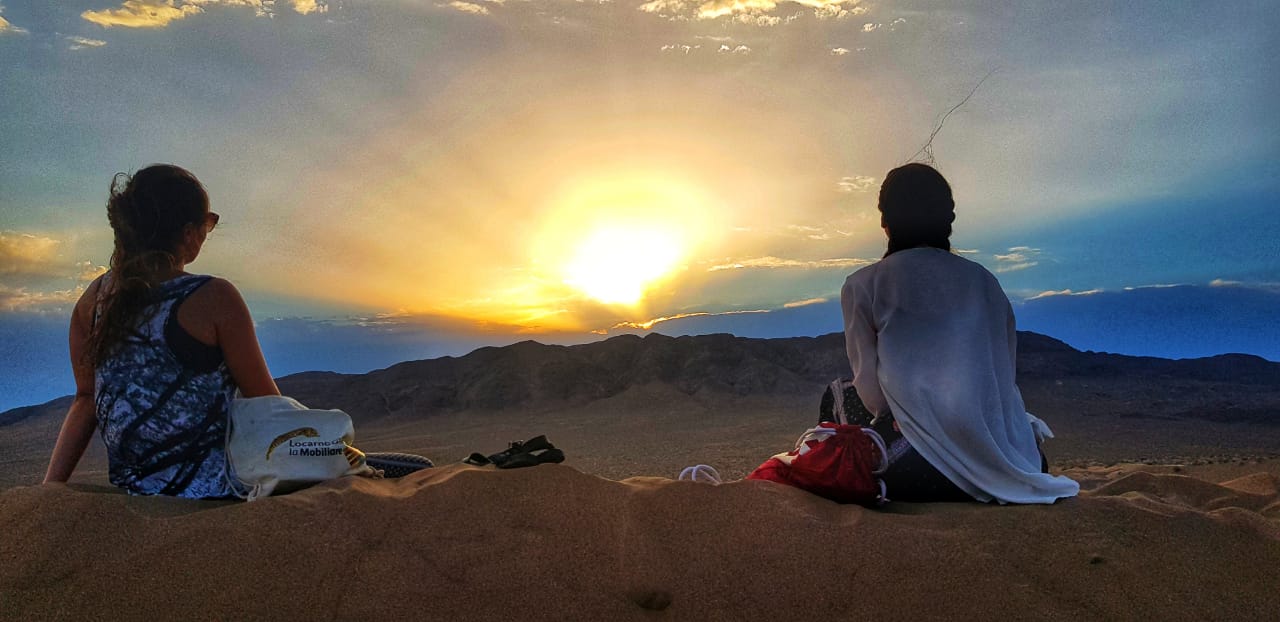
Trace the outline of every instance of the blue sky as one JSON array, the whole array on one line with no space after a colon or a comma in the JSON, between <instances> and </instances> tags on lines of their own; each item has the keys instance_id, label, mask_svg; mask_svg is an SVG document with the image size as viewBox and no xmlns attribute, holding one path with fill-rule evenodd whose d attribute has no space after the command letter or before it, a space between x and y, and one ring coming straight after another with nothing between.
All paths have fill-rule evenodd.
<instances>
[{"instance_id":1,"label":"blue sky","mask_svg":"<svg viewBox=\"0 0 1280 622\"><path fill-rule=\"evenodd\" d=\"M949 117L930 150L957 195L956 248L995 271L1028 327L1092 349L1175 356L1243 350L1279 357L1264 318L1278 310L1280 122L1276 117L1279 18L1273 2L1179 3L959 3L753 0L693 2L440 1L76 0L57 3L3 0L0 9L0 350L12 359L43 362L0 370L7 406L61 393L59 379L67 308L107 262L112 242L103 211L111 175L161 161L187 166L204 181L224 222L191 270L227 276L249 297L274 372L319 368L361 371L401 360L526 339L576 343L624 330L815 334L839 329L829 311L843 276L883 253L873 201L883 173L915 156L944 112L990 74L967 104ZM1207 308L1219 329L1193 329ZM1172 334L1204 334L1199 344Z\"/></svg>"}]
</instances>

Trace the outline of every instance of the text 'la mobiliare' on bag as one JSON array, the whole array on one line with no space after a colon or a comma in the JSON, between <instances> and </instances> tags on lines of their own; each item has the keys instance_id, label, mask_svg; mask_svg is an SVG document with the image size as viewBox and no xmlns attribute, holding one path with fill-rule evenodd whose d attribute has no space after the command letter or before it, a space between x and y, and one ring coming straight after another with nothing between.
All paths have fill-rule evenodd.
<instances>
[{"instance_id":1,"label":"text 'la mobiliare' on bag","mask_svg":"<svg viewBox=\"0 0 1280 622\"><path fill-rule=\"evenodd\" d=\"M310 409L293 399L285 396L263 396L234 400L230 409L227 444L228 476L237 495L250 501L277 492L285 492L346 475L372 475L376 471L366 463L364 454L350 445L354 442L354 430L350 416L340 410Z\"/></svg>"}]
</instances>

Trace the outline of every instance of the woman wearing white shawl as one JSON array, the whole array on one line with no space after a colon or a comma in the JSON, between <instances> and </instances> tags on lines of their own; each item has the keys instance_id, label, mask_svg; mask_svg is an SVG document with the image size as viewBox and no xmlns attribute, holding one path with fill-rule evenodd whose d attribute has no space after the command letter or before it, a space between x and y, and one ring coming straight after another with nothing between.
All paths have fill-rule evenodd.
<instances>
[{"instance_id":1,"label":"woman wearing white shawl","mask_svg":"<svg viewBox=\"0 0 1280 622\"><path fill-rule=\"evenodd\" d=\"M852 367L857 395L884 430L889 417L902 437L890 453L894 460L885 478L891 499L924 501L973 499L1006 503L1049 503L1078 493L1078 484L1065 477L1048 475L1038 443L1051 435L1047 426L1027 412L1015 382L1015 325L1010 303L993 275L980 265L950 252L949 238L955 210L949 185L935 169L922 164L909 164L889 172L880 190L879 207L889 243L884 259L849 276L841 292L847 352Z\"/></svg>"}]
</instances>

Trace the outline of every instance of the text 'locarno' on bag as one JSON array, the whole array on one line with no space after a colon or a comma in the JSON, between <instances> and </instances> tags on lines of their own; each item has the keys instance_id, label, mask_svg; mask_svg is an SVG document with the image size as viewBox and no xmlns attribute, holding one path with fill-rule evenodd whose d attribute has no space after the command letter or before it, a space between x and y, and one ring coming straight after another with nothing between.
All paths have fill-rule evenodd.
<instances>
[{"instance_id":1,"label":"text 'locarno' on bag","mask_svg":"<svg viewBox=\"0 0 1280 622\"><path fill-rule=\"evenodd\" d=\"M309 409L292 398L281 396L263 396L233 400L230 410L227 444L228 477L239 495L251 501L279 490L285 492L315 483L348 475L369 475L375 471L365 463L364 454L351 446L355 432L350 418L344 411Z\"/></svg>"}]
</instances>

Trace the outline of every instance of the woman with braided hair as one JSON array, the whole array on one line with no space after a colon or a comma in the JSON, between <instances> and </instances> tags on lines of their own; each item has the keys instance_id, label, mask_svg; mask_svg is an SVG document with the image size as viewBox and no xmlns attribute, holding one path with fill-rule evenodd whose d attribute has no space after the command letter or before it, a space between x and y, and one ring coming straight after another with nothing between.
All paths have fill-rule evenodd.
<instances>
[{"instance_id":1,"label":"woman with braided hair","mask_svg":"<svg viewBox=\"0 0 1280 622\"><path fill-rule=\"evenodd\" d=\"M246 304L237 289L225 279L187 273L186 266L195 260L220 217L210 210L206 190L190 172L176 166L159 164L113 179L107 211L115 242L109 271L90 284L74 308L70 326L70 350L77 391L53 450L45 482L65 482L72 474L95 430L99 428L108 452L110 482L135 494L157 494L197 498L232 497L224 451L228 409L237 390L245 397L280 395L262 354Z\"/></svg>"},{"instance_id":2,"label":"woman with braided hair","mask_svg":"<svg viewBox=\"0 0 1280 622\"><path fill-rule=\"evenodd\" d=\"M941 174L926 164L910 163L890 171L882 184L878 206L889 243L882 260L848 276L841 293L847 354L854 374L855 402L852 412L863 411L889 442L890 466L884 477L890 499L923 501L974 500L1007 503L1048 503L1078 493L1078 484L1068 478L1049 475L1037 441L1051 434L1045 424L1027 413L1015 382L1015 321L1009 301L994 276L982 266L952 253L949 241L955 216L951 188Z\"/></svg>"}]
</instances>

